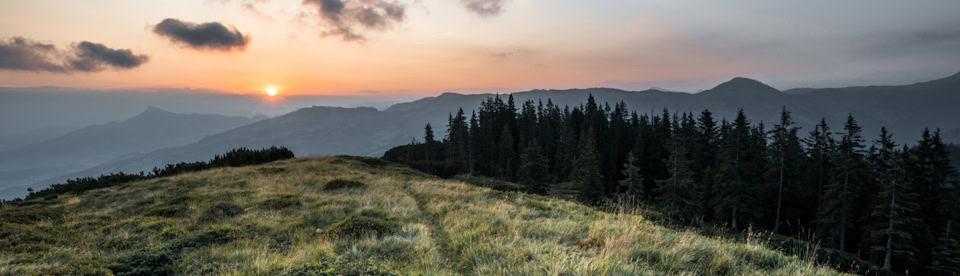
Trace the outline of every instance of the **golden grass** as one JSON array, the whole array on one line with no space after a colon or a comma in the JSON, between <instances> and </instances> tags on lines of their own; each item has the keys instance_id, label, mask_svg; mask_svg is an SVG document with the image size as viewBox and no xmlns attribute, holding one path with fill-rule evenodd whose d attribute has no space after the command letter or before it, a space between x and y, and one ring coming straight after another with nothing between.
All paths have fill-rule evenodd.
<instances>
[{"instance_id":1,"label":"golden grass","mask_svg":"<svg viewBox=\"0 0 960 276\"><path fill-rule=\"evenodd\" d=\"M258 166L218 169L116 186L42 202L11 203L0 208L0 274L43 274L110 273L146 268L179 274L265 275L311 273L389 272L406 275L777 275L825 275L837 272L796 257L786 256L757 243L708 238L689 231L677 231L653 224L638 215L602 212L567 200L477 187L455 180L437 179L398 165L373 167L352 157L322 157L287 160ZM358 238L324 235L330 225L359 216L369 217L371 221L396 222L401 226L397 231L378 235L373 223L371 234ZM324 184L335 178L363 182L363 187L323 191ZM211 211L236 205L240 213Z\"/></svg>"}]
</instances>

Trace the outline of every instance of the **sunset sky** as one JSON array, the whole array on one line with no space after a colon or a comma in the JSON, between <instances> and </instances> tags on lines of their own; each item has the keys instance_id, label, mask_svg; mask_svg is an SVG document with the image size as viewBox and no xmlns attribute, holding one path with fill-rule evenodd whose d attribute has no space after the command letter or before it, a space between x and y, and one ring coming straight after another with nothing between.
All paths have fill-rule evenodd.
<instances>
[{"instance_id":1,"label":"sunset sky","mask_svg":"<svg viewBox=\"0 0 960 276\"><path fill-rule=\"evenodd\" d=\"M875 0L826 1L668 1L610 0L571 1L551 0L187 0L151 1L115 0L64 1L60 0L3 0L0 9L0 86L17 87L52 86L103 89L153 88L202 88L234 93L262 93L273 86L282 94L365 95L433 95L443 91L492 92L542 88L609 87L640 90L654 86L694 92L735 76L755 77L779 88L836 86L884 83L910 83L960 72L960 0L921 1Z\"/></svg>"}]
</instances>

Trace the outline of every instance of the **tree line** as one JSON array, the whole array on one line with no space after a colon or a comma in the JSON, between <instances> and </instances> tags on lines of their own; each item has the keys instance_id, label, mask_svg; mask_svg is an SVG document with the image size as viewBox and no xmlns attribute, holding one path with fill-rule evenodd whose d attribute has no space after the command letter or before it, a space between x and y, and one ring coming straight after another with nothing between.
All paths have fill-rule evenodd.
<instances>
[{"instance_id":1,"label":"tree line","mask_svg":"<svg viewBox=\"0 0 960 276\"><path fill-rule=\"evenodd\" d=\"M716 119L708 109L698 113L672 113L665 109L659 114L642 114L628 110L624 102L600 105L589 95L585 104L572 107L528 100L517 107L512 96L487 98L468 118L462 109L449 116L445 138L436 140L431 125L426 124L424 140L388 150L383 159L405 163L421 170L443 176L469 174L510 180L523 184L531 193L546 194L571 186L580 200L594 205L619 199L655 208L678 220L701 220L739 230L751 227L796 237L811 236L825 246L849 252L889 270L928 274L960 274L960 247L956 222L960 211L956 171L939 131L924 130L919 141L911 146L897 144L885 127L869 142L853 115L836 131L823 120L812 129L802 134L786 107L772 126L750 122L741 108L734 120Z\"/></svg>"},{"instance_id":2,"label":"tree line","mask_svg":"<svg viewBox=\"0 0 960 276\"><path fill-rule=\"evenodd\" d=\"M285 147L274 147L258 149L249 149L245 147L240 147L223 154L219 154L209 161L187 162L181 162L174 164L169 164L162 168L156 167L149 173L128 173L120 172L103 175L96 177L86 177L70 179L64 183L54 184L46 188L36 191L28 187L28 195L23 199L18 198L11 201L0 201L0 205L7 202L18 202L23 200L42 199L54 199L60 195L70 193L80 193L90 190L108 187L131 182L175 175L223 167L233 167L260 164L294 158L294 153Z\"/></svg>"}]
</instances>

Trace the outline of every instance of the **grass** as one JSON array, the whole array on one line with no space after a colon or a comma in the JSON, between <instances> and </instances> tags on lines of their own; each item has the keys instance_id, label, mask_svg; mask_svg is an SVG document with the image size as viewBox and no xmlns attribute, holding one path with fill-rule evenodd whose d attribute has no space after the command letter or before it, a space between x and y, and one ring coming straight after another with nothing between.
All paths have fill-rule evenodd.
<instances>
[{"instance_id":1,"label":"grass","mask_svg":"<svg viewBox=\"0 0 960 276\"><path fill-rule=\"evenodd\" d=\"M305 275L330 274L357 275L649 275L677 274L730 275L831 275L837 273L806 258L788 256L767 247L765 242L704 236L692 230L676 230L658 225L638 215L621 212L604 212L566 200L474 186L459 180L438 179L402 166L349 157L320 157L286 160L257 166L217 169L120 185L47 200L34 200L0 206L0 275L63 274L148 274ZM330 189L327 184L334 180L361 183L362 187Z\"/></svg>"}]
</instances>

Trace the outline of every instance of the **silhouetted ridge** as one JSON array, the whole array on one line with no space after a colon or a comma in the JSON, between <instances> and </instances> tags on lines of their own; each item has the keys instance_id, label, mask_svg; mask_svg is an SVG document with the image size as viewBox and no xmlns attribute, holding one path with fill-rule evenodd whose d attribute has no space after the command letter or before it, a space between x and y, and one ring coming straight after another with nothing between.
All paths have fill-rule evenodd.
<instances>
[{"instance_id":1,"label":"silhouetted ridge","mask_svg":"<svg viewBox=\"0 0 960 276\"><path fill-rule=\"evenodd\" d=\"M754 93L771 93L778 94L782 92L761 82L752 79L740 77L736 77L726 82L720 84L704 93L717 94L723 93L724 94L734 93L738 94L747 93L753 94Z\"/></svg>"},{"instance_id":2,"label":"silhouetted ridge","mask_svg":"<svg viewBox=\"0 0 960 276\"><path fill-rule=\"evenodd\" d=\"M943 78L935 80L920 83L917 85L932 87L960 87L960 72L956 73L956 74Z\"/></svg>"}]
</instances>

